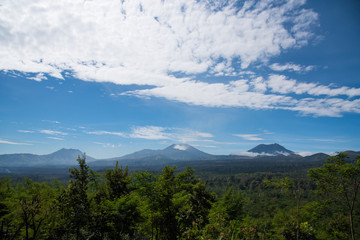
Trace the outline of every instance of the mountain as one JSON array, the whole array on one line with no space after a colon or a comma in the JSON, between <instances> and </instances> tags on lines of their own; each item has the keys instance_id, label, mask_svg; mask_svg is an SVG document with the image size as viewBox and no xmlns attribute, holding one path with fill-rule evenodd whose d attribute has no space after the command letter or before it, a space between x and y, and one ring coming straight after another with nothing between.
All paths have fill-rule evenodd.
<instances>
[{"instance_id":1,"label":"mountain","mask_svg":"<svg viewBox=\"0 0 360 240\"><path fill-rule=\"evenodd\" d=\"M285 148L282 146L276 143L272 144L261 144L247 151L250 153L252 153L260 155L283 155L287 156L293 154L294 154L294 152Z\"/></svg>"},{"instance_id":2,"label":"mountain","mask_svg":"<svg viewBox=\"0 0 360 240\"><path fill-rule=\"evenodd\" d=\"M145 168L163 166L167 164L182 165L189 165L196 164L205 166L211 162L211 164L221 164L225 162L240 164L245 161L254 163L263 162L313 162L326 160L330 155L319 153L305 157L300 156L278 144L261 144L249 150L247 155L236 154L230 155L212 155L195 148L187 144L174 144L166 148L158 150L145 149L120 157L98 160L86 155L87 163L92 167L113 167L118 160L121 165L127 165L132 167ZM67 167L77 165L76 159L84 154L80 150L74 149L62 149L53 153L45 155L25 154L6 154L0 155L0 168L13 167ZM353 160L360 152L346 151L345 153L349 154L349 160Z\"/></svg>"},{"instance_id":3,"label":"mountain","mask_svg":"<svg viewBox=\"0 0 360 240\"><path fill-rule=\"evenodd\" d=\"M53 153L45 155L40 155L23 153L17 154L6 154L0 155L0 166L13 167L30 167L51 166L69 166L77 164L76 160L78 156L82 156L84 153L79 150L75 149L62 149ZM88 162L97 160L89 156L86 157Z\"/></svg>"},{"instance_id":4,"label":"mountain","mask_svg":"<svg viewBox=\"0 0 360 240\"><path fill-rule=\"evenodd\" d=\"M109 166L113 165L117 161L124 165L143 165L141 166L150 165L167 164L182 161L207 160L214 160L218 158L218 156L209 154L199 150L187 144L174 144L162 150L154 150L146 149L139 151L117 158L107 159L103 160L99 160L89 165L96 166L102 166L100 165Z\"/></svg>"},{"instance_id":5,"label":"mountain","mask_svg":"<svg viewBox=\"0 0 360 240\"><path fill-rule=\"evenodd\" d=\"M201 151L187 144L174 144L162 150L162 155L173 159L186 161L189 160L208 160L215 159L215 156Z\"/></svg>"},{"instance_id":6,"label":"mountain","mask_svg":"<svg viewBox=\"0 0 360 240\"><path fill-rule=\"evenodd\" d=\"M139 159L157 156L162 156L165 158L173 160L204 160L215 159L214 155L209 154L201 151L187 144L174 144L162 150L151 150L147 149L123 156L123 157L119 158L119 160L124 160Z\"/></svg>"}]
</instances>

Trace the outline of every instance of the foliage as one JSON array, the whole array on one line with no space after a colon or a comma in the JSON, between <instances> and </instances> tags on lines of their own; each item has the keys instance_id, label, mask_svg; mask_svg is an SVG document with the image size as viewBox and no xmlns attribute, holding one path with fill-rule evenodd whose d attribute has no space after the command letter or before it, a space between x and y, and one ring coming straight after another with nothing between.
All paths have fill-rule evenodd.
<instances>
[{"instance_id":1,"label":"foliage","mask_svg":"<svg viewBox=\"0 0 360 240\"><path fill-rule=\"evenodd\" d=\"M161 172L150 173L146 171L130 172L127 167L117 165L112 169L106 169L102 173L93 171L87 164L85 157L78 157L78 166L69 170L70 179L67 183L53 182L39 182L29 179L17 180L4 178L0 180L0 239L157 239L224 239L309 239L352 239L349 223L349 213L352 217L355 238L360 231L360 204L357 196L359 162L349 162L342 154L329 159L323 166L309 171L311 179L307 177L304 171L280 172L255 172L235 174L196 173L191 167L179 170L175 167L165 166ZM317 185L319 194L314 194Z\"/></svg>"},{"instance_id":2,"label":"foliage","mask_svg":"<svg viewBox=\"0 0 360 240\"><path fill-rule=\"evenodd\" d=\"M354 221L354 216L355 204L359 199L358 193L360 186L360 156L357 157L357 161L351 162L346 162L347 155L343 153L340 153L337 155L329 158L323 166L315 169L310 169L309 172L310 177L316 181L319 191L319 192L337 200L341 204L345 205L349 215L349 222L351 233L351 238L354 240L355 238Z\"/></svg>"}]
</instances>

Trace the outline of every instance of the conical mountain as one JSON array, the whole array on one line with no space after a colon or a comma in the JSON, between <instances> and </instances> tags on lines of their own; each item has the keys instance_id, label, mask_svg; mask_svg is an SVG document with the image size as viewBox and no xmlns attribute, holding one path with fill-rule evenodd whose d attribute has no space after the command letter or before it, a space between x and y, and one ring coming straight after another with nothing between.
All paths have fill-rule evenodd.
<instances>
[{"instance_id":1,"label":"conical mountain","mask_svg":"<svg viewBox=\"0 0 360 240\"><path fill-rule=\"evenodd\" d=\"M166 156L173 159L180 160L205 160L212 159L215 157L213 155L203 152L187 144L174 144L162 150L162 155Z\"/></svg>"},{"instance_id":2,"label":"conical mountain","mask_svg":"<svg viewBox=\"0 0 360 240\"><path fill-rule=\"evenodd\" d=\"M282 146L276 143L272 144L261 144L247 151L253 153L255 153L261 155L287 155L294 154L294 152L290 150L289 150Z\"/></svg>"},{"instance_id":3,"label":"conical mountain","mask_svg":"<svg viewBox=\"0 0 360 240\"><path fill-rule=\"evenodd\" d=\"M201 151L187 144L174 144L162 150L154 150L146 149L129 154L122 157L118 160L138 160L153 157L160 158L162 157L167 159L184 161L197 160L204 160L215 159L214 155L209 154Z\"/></svg>"}]
</instances>

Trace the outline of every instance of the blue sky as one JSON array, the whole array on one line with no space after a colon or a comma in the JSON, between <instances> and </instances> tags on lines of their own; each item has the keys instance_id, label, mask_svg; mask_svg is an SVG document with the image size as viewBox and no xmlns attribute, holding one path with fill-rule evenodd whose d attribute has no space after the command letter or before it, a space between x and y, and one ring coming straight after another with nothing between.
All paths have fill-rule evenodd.
<instances>
[{"instance_id":1,"label":"blue sky","mask_svg":"<svg viewBox=\"0 0 360 240\"><path fill-rule=\"evenodd\" d=\"M25 152L45 155L61 148L77 148L96 158L105 158L119 156L146 148L161 149L173 143L187 143L207 152L217 154L241 153L261 143L278 143L289 149L304 155L317 152L329 153L346 150L360 150L360 25L360 2L347 0L311 1L298 0L266 1L191 1L187 0L171 1L150 0L112 1L48 1L4 0L0 7L0 154Z\"/></svg>"}]
</instances>

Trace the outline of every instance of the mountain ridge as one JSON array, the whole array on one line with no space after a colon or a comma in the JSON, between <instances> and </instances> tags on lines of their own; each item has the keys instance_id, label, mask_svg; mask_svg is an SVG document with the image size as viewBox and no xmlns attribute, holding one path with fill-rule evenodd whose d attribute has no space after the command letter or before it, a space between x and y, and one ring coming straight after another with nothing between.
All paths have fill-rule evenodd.
<instances>
[{"instance_id":1,"label":"mountain ridge","mask_svg":"<svg viewBox=\"0 0 360 240\"><path fill-rule=\"evenodd\" d=\"M226 160L242 161L246 160L255 161L316 161L325 160L329 155L322 153L318 153L304 157L300 156L276 143L272 144L260 144L246 152L254 155L238 155L240 154L219 155L215 155L204 152L190 145L189 144L173 144L163 149L157 150L145 149L129 154L123 156L105 159L96 159L89 156L85 156L90 166L114 166L116 161L123 165L136 166L134 165L147 166L165 164L170 164L178 162L205 161L215 160L219 161ZM0 167L9 167L66 166L72 166L77 165L76 159L84 153L77 149L67 149L63 148L55 152L43 155L39 155L27 153L13 154L6 154L0 155ZM352 159L360 152L346 151Z\"/></svg>"},{"instance_id":2,"label":"mountain ridge","mask_svg":"<svg viewBox=\"0 0 360 240\"><path fill-rule=\"evenodd\" d=\"M67 149L63 148L59 150L49 154L40 155L36 154L26 153L4 154L0 155L0 166L24 167L37 166L64 166L75 165L77 164L76 160L79 156L83 156L84 153L77 149ZM96 161L96 159L90 156L86 156L88 162Z\"/></svg>"}]
</instances>

